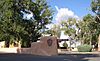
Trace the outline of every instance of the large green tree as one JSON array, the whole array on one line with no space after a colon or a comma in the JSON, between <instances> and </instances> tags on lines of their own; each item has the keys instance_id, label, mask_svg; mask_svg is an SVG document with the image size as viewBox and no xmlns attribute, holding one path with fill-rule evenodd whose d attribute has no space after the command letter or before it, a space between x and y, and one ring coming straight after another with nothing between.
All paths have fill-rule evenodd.
<instances>
[{"instance_id":1,"label":"large green tree","mask_svg":"<svg viewBox=\"0 0 100 61\"><path fill-rule=\"evenodd\" d=\"M61 22L62 30L66 31L64 33L69 36L72 40L73 40L77 39L75 38L76 34L76 28L75 30L76 26L76 19L74 18L68 18L68 20L67 21L63 21Z\"/></svg>"},{"instance_id":2,"label":"large green tree","mask_svg":"<svg viewBox=\"0 0 100 61\"><path fill-rule=\"evenodd\" d=\"M64 20L62 23L63 28L62 26L63 29L61 29L65 31L65 34L69 35L71 38L71 39L79 41L83 44L91 44L89 45L96 44L97 43L98 31L99 33L98 28L98 26L96 21L94 20L94 16L90 15L92 14L86 14L88 15L84 16L82 20L77 20L73 18L69 18L66 22Z\"/></svg>"},{"instance_id":3,"label":"large green tree","mask_svg":"<svg viewBox=\"0 0 100 61\"><path fill-rule=\"evenodd\" d=\"M91 4L91 8L92 12L94 12L96 15L96 19L94 19L98 22L100 22L100 0L92 0Z\"/></svg>"},{"instance_id":4,"label":"large green tree","mask_svg":"<svg viewBox=\"0 0 100 61\"><path fill-rule=\"evenodd\" d=\"M52 10L45 0L33 0L35 1L29 0L1 0L0 3L0 8L3 8L1 9L0 10L0 26L1 24L0 29L0 40L9 41L11 42L16 41L21 41L22 43L22 45L23 47L28 46L30 45L30 41L31 42L37 41L39 37L40 37L43 30L44 29L45 29L47 24L51 23L53 11Z\"/></svg>"},{"instance_id":5,"label":"large green tree","mask_svg":"<svg viewBox=\"0 0 100 61\"><path fill-rule=\"evenodd\" d=\"M97 37L99 37L100 35L100 0L92 0L91 4L91 8L92 12L94 12L96 14L94 20L98 23L95 24L95 28ZM99 47L99 43L98 43L98 47ZM100 42L99 39L98 42L99 42Z\"/></svg>"},{"instance_id":6,"label":"large green tree","mask_svg":"<svg viewBox=\"0 0 100 61\"><path fill-rule=\"evenodd\" d=\"M78 29L79 27L81 31L79 32L78 36L81 40L83 44L85 43L86 44L90 44L91 46L92 42L97 41L97 35L96 31L97 33L96 27L97 29L97 24L95 23L98 23L94 20L94 16L90 15L92 14L86 14L88 15L84 16L82 21L79 21L78 25Z\"/></svg>"}]
</instances>

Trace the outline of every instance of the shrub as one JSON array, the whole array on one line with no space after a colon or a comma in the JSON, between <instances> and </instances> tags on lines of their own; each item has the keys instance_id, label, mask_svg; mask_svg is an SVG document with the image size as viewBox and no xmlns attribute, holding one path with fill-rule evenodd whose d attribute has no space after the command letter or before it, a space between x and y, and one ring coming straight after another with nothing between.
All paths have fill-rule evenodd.
<instances>
[{"instance_id":1,"label":"shrub","mask_svg":"<svg viewBox=\"0 0 100 61\"><path fill-rule=\"evenodd\" d=\"M92 50L92 46L85 44L83 45L81 45L77 47L79 52L91 52Z\"/></svg>"},{"instance_id":2,"label":"shrub","mask_svg":"<svg viewBox=\"0 0 100 61\"><path fill-rule=\"evenodd\" d=\"M68 48L68 45L65 41L63 44L64 47Z\"/></svg>"}]
</instances>

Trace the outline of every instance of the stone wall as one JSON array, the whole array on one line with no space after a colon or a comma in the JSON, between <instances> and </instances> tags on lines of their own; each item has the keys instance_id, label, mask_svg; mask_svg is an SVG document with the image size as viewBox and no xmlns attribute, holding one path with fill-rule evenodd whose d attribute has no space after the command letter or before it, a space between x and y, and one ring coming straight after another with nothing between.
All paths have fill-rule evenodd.
<instances>
[{"instance_id":1,"label":"stone wall","mask_svg":"<svg viewBox=\"0 0 100 61\"><path fill-rule=\"evenodd\" d=\"M34 42L31 44L31 48L24 48L18 49L18 52L24 54L31 54L38 55L47 56L58 55L57 44L57 38L55 37L49 36L45 36L47 37L42 37L40 40L40 42Z\"/></svg>"}]
</instances>

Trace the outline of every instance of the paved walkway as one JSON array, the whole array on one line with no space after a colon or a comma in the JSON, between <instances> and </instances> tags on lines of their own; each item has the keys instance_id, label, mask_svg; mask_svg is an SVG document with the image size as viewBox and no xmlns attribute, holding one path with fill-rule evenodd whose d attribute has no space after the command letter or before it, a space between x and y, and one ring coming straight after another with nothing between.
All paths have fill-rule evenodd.
<instances>
[{"instance_id":1,"label":"paved walkway","mask_svg":"<svg viewBox=\"0 0 100 61\"><path fill-rule=\"evenodd\" d=\"M62 54L64 55L52 56L38 56L26 54L0 54L0 61L100 61L100 56L97 54L64 54L66 55Z\"/></svg>"},{"instance_id":2,"label":"paved walkway","mask_svg":"<svg viewBox=\"0 0 100 61\"><path fill-rule=\"evenodd\" d=\"M92 52L79 52L67 51L62 51L57 53L62 54L96 54L100 55L100 52L96 51Z\"/></svg>"}]
</instances>

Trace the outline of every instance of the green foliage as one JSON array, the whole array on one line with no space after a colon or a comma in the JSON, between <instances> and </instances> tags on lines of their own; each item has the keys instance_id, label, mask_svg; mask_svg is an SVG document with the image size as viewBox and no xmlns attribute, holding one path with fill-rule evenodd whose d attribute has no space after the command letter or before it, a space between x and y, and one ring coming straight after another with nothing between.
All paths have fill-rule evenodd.
<instances>
[{"instance_id":1,"label":"green foliage","mask_svg":"<svg viewBox=\"0 0 100 61\"><path fill-rule=\"evenodd\" d=\"M82 18L84 19L83 20L78 22L77 24L77 28L78 27L80 31L77 35L78 39L82 41L82 44L90 44L91 46L92 42L96 41L94 42L97 43L98 33L97 33L99 29L99 28L96 27L100 25L97 25L97 23L94 19L94 16L90 15L92 14L88 14Z\"/></svg>"},{"instance_id":2,"label":"green foliage","mask_svg":"<svg viewBox=\"0 0 100 61\"><path fill-rule=\"evenodd\" d=\"M77 47L79 52L91 52L92 51L92 47L90 45L84 44L85 45L81 45Z\"/></svg>"},{"instance_id":3,"label":"green foliage","mask_svg":"<svg viewBox=\"0 0 100 61\"><path fill-rule=\"evenodd\" d=\"M92 0L91 5L91 7L92 11L96 13L96 11L100 9L100 0Z\"/></svg>"},{"instance_id":4,"label":"green foliage","mask_svg":"<svg viewBox=\"0 0 100 61\"><path fill-rule=\"evenodd\" d=\"M0 8L3 8L1 9L0 10L0 40L9 41L13 40L14 41L21 41L23 47L27 46L28 45L32 42L38 41L36 40L40 37L43 30L46 29L46 25L50 23L51 23L53 11L52 10L49 6L45 0L34 0L34 2L31 0L1 0L0 3ZM34 15L34 19L27 20L22 18L20 11L25 9L30 10Z\"/></svg>"},{"instance_id":5,"label":"green foliage","mask_svg":"<svg viewBox=\"0 0 100 61\"><path fill-rule=\"evenodd\" d=\"M43 34L52 34L50 35L54 36L60 37L61 30L59 25L54 25L56 24L52 25L51 29L49 29Z\"/></svg>"},{"instance_id":6,"label":"green foliage","mask_svg":"<svg viewBox=\"0 0 100 61\"><path fill-rule=\"evenodd\" d=\"M92 12L94 12L96 14L95 21L99 22L100 24L100 0L92 0L91 4L91 8Z\"/></svg>"},{"instance_id":7,"label":"green foliage","mask_svg":"<svg viewBox=\"0 0 100 61\"><path fill-rule=\"evenodd\" d=\"M69 35L72 39L79 41L81 41L82 44L91 44L89 45L93 44L97 44L97 39L100 31L99 28L100 30L99 26L100 27L94 19L94 16L90 15L92 14L88 14L82 18L84 19L79 21L73 18L69 18L65 23L63 20L62 25L63 25L62 28L63 26L62 30L65 30L65 34ZM73 28L73 26L74 26L74 27ZM77 29L77 30L76 31L76 29ZM95 41L95 42L94 43L94 41Z\"/></svg>"},{"instance_id":8,"label":"green foliage","mask_svg":"<svg viewBox=\"0 0 100 61\"><path fill-rule=\"evenodd\" d=\"M73 36L77 35L76 34L76 29L75 31L76 24L75 26L76 22L76 19L72 18L68 18L68 20L66 22L64 21L61 22L62 28L62 30L64 30L66 35L68 35L73 39L75 38Z\"/></svg>"}]
</instances>

